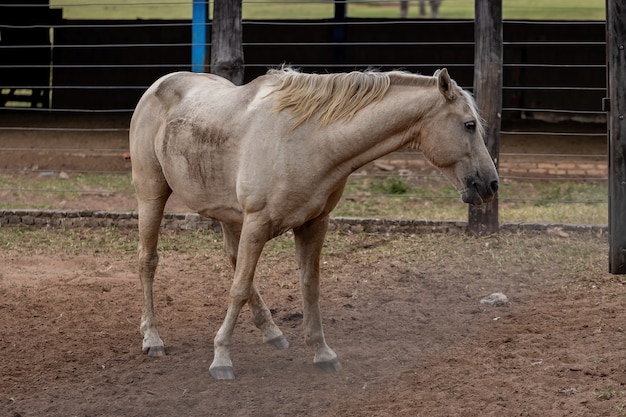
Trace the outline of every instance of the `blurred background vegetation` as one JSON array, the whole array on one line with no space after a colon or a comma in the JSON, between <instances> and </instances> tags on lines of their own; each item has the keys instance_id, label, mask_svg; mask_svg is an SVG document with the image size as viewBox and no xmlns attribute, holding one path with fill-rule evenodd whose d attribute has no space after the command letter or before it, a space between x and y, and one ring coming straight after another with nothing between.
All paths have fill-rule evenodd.
<instances>
[{"instance_id":1,"label":"blurred background vegetation","mask_svg":"<svg viewBox=\"0 0 626 417\"><path fill-rule=\"evenodd\" d=\"M190 19L192 14L192 2L177 0L50 0L51 8L63 8L63 18L68 19ZM510 20L605 20L605 0L503 0L503 18ZM243 20L308 19L328 19L334 16L334 0L243 0ZM349 0L347 6L348 18L400 18L400 1ZM443 0L440 9L440 19L472 19L474 15L474 0ZM409 1L408 18L419 18L418 0Z\"/></svg>"}]
</instances>

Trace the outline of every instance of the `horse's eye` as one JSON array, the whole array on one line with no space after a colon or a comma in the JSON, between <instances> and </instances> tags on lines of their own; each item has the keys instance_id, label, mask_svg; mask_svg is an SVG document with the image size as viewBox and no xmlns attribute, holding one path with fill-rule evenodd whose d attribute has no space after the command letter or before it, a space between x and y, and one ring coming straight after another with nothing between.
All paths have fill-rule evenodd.
<instances>
[{"instance_id":1,"label":"horse's eye","mask_svg":"<svg viewBox=\"0 0 626 417\"><path fill-rule=\"evenodd\" d=\"M466 129L471 131L475 131L476 127L476 125L475 121L469 121L464 123Z\"/></svg>"}]
</instances>

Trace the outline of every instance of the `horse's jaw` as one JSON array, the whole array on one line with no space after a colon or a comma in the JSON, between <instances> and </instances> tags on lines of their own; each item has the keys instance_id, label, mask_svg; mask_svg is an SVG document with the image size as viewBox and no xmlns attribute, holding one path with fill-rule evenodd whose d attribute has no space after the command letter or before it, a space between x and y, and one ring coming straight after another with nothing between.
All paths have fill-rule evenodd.
<instances>
[{"instance_id":1,"label":"horse's jaw","mask_svg":"<svg viewBox=\"0 0 626 417\"><path fill-rule=\"evenodd\" d=\"M475 206L479 206L483 204L483 200L477 192L471 190L467 190L467 189L460 192L461 194L461 198L464 203L470 204Z\"/></svg>"},{"instance_id":2,"label":"horse's jaw","mask_svg":"<svg viewBox=\"0 0 626 417\"><path fill-rule=\"evenodd\" d=\"M468 204L479 206L485 203L489 203L494 199L498 189L498 180L497 176L495 178L486 180L474 179L467 179L465 182L465 186L460 192L462 201Z\"/></svg>"},{"instance_id":3,"label":"horse's jaw","mask_svg":"<svg viewBox=\"0 0 626 417\"><path fill-rule=\"evenodd\" d=\"M458 191L463 202L469 204L476 206L491 202L494 199L499 187L499 177L493 163L480 173L468 176L463 174L468 170L459 169L459 166L453 167L439 167L439 169Z\"/></svg>"}]
</instances>

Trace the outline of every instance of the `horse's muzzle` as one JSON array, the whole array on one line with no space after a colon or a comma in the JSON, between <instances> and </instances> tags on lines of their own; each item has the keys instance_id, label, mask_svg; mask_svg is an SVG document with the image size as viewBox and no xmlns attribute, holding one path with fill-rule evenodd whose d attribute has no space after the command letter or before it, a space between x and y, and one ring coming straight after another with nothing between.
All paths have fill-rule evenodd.
<instances>
[{"instance_id":1,"label":"horse's muzzle","mask_svg":"<svg viewBox=\"0 0 626 417\"><path fill-rule=\"evenodd\" d=\"M487 181L476 181L475 179L467 180L466 187L461 196L463 202L478 206L493 200L499 188L499 183L498 179L495 179Z\"/></svg>"}]
</instances>

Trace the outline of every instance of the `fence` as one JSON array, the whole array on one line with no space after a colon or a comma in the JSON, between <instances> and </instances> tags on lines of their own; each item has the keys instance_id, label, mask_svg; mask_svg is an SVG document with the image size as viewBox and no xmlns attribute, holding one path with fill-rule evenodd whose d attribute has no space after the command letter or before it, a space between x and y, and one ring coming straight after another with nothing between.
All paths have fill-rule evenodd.
<instances>
[{"instance_id":1,"label":"fence","mask_svg":"<svg viewBox=\"0 0 626 417\"><path fill-rule=\"evenodd\" d=\"M139 96L152 81L166 72L191 69L191 21L66 20L46 4L32 5L35 17L15 19L5 12L8 5L0 5L0 168L5 179L0 186L0 196L18 206L28 206L25 188L34 195L46 193L59 194L58 202L71 193L81 196L101 193L101 183L92 188L68 182L73 187L47 188L45 179L58 176L60 170L70 176L86 173L115 173L127 175L130 165L125 159L128 119ZM550 203L598 206L605 211L606 197L584 186L605 187L607 178L606 155L606 120L600 104L606 93L605 22L504 21L504 69L502 137L500 171L505 185L500 193L501 215L504 220L520 220L508 216L507 209L523 207L544 206ZM249 20L243 21L245 70L247 81L284 61L305 71L328 72L366 68L399 69L428 73L445 66L462 86L471 89L473 76L473 21L466 20L386 19L346 19L338 22L332 19L287 21ZM381 191L420 209L416 200L428 202L457 199L453 190L440 192L440 179L418 153L405 151L392 154L356 173L344 199L357 205ZM108 200L132 198L130 189L105 190ZM26 186L7 179L25 175L39 179ZM458 211L446 215L465 218L463 206ZM392 184L406 184L404 188L394 189ZM543 186L549 191L535 192ZM426 192L411 192L424 187Z\"/></svg>"}]
</instances>

